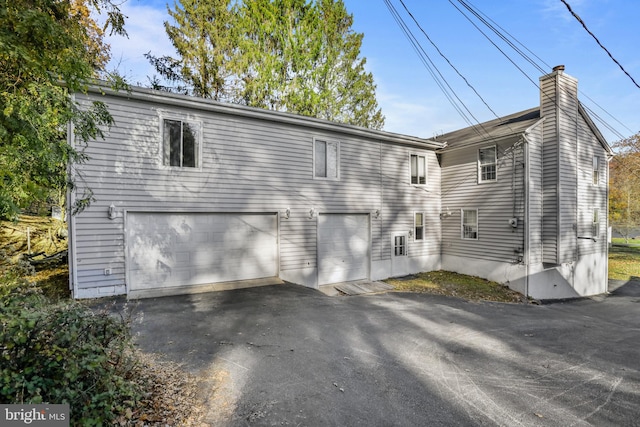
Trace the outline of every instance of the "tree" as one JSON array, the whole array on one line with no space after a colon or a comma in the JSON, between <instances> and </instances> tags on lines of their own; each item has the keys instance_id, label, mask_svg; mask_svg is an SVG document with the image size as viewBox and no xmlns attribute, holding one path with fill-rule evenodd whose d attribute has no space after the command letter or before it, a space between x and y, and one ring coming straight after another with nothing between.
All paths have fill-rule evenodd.
<instances>
[{"instance_id":1,"label":"tree","mask_svg":"<svg viewBox=\"0 0 640 427\"><path fill-rule=\"evenodd\" d=\"M65 173L69 163L84 161L84 155L69 145L66 140L67 123L74 123L78 138L85 141L101 135L100 125L109 124L112 120L103 104L96 103L84 111L72 102L69 93L83 90L91 79L103 68L108 58L108 47L102 41L103 31L91 17L91 11L107 13L106 28L124 35L124 18L117 7L109 0L0 0L0 146L0 217L7 218L15 216L20 209L34 200L48 198L51 191L64 194L67 185L74 184Z\"/></svg>"},{"instance_id":2,"label":"tree","mask_svg":"<svg viewBox=\"0 0 640 427\"><path fill-rule=\"evenodd\" d=\"M359 57L363 35L352 31L353 17L347 12L342 0L257 0L236 2L233 6L229 1L212 2L210 14L205 13L206 7L193 0L183 0L180 7L176 4L172 15L176 21L176 27L165 23L169 37L178 51L178 58L149 58L160 74L169 80L180 81L196 95L225 100L245 105L295 113L377 129L383 128L384 118L376 102L373 76L365 70L366 59ZM212 17L212 22L202 20L202 14Z\"/></svg>"},{"instance_id":3,"label":"tree","mask_svg":"<svg viewBox=\"0 0 640 427\"><path fill-rule=\"evenodd\" d=\"M618 152L610 164L610 207L609 212L612 228L623 236L627 242L632 233L640 228L640 133L618 142L612 146Z\"/></svg>"},{"instance_id":4,"label":"tree","mask_svg":"<svg viewBox=\"0 0 640 427\"><path fill-rule=\"evenodd\" d=\"M233 38L232 34L230 0L181 0L180 3L174 3L174 11L167 6L168 13L175 20L175 25L164 22L165 29L180 59L165 56L158 58L149 53L145 55L161 76L170 81L180 83L174 89L179 92L190 93L196 96L218 100L226 99L228 73L226 66L233 52ZM156 87L160 89L158 79L152 79Z\"/></svg>"}]
</instances>

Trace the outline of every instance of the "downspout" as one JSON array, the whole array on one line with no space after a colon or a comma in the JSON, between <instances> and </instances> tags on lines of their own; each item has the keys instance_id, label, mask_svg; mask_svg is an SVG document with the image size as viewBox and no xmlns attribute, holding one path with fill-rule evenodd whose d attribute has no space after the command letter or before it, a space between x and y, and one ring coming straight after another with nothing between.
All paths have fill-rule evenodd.
<instances>
[{"instance_id":1,"label":"downspout","mask_svg":"<svg viewBox=\"0 0 640 427\"><path fill-rule=\"evenodd\" d=\"M557 153L556 163L556 177L557 181L556 196L556 213L557 217L556 232L556 264L561 264L562 256L561 222L562 217L561 206L561 199L562 193L561 188L562 184L561 173L561 153L560 130L560 116L561 112L560 103L560 91L559 74L556 74L554 82L556 87L554 88L555 94L556 108L555 123L555 133Z\"/></svg>"},{"instance_id":2,"label":"downspout","mask_svg":"<svg viewBox=\"0 0 640 427\"><path fill-rule=\"evenodd\" d=\"M530 190L529 185L530 181L530 176L529 153L530 142L527 137L526 131L523 135L524 144L523 145L523 154L525 166L524 179L524 201L525 205L524 210L524 242L523 246L524 250L524 254L523 261L525 265L525 275L524 286L525 302L528 303L529 297L529 283L530 261Z\"/></svg>"},{"instance_id":3,"label":"downspout","mask_svg":"<svg viewBox=\"0 0 640 427\"><path fill-rule=\"evenodd\" d=\"M69 287L73 299L77 296L77 263L75 251L76 247L76 228L75 217L73 214L73 207L75 204L75 194L72 188L67 187L67 202L66 211L68 226L68 256L69 278ZM71 148L75 146L75 132L73 122L69 120L67 127L67 142ZM69 179L73 182L74 178L74 172L71 161L67 166L67 171ZM70 102L75 104L75 94L70 94Z\"/></svg>"}]
</instances>

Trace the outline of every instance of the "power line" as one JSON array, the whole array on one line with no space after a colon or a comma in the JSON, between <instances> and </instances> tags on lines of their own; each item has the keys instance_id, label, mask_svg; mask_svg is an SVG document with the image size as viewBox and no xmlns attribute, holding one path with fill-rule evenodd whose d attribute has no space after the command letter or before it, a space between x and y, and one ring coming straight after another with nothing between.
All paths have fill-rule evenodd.
<instances>
[{"instance_id":1,"label":"power line","mask_svg":"<svg viewBox=\"0 0 640 427\"><path fill-rule=\"evenodd\" d=\"M566 6L570 13L574 16L587 32L587 33L591 35L598 44L608 55L620 68L631 80L635 84L636 88L637 86L640 90L640 86L628 72L624 68L613 56L610 52L599 40L588 28L584 22L572 9L566 0L561 0L564 5Z\"/></svg>"}]
</instances>

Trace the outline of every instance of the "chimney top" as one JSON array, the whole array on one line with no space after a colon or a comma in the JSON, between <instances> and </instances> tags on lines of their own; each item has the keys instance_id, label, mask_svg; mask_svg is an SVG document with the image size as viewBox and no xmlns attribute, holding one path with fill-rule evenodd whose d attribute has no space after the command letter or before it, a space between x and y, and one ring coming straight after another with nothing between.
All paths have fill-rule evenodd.
<instances>
[{"instance_id":1,"label":"chimney top","mask_svg":"<svg viewBox=\"0 0 640 427\"><path fill-rule=\"evenodd\" d=\"M559 71L563 71L565 70L565 66L563 65L558 65L554 67L553 66L553 70L554 72Z\"/></svg>"}]
</instances>

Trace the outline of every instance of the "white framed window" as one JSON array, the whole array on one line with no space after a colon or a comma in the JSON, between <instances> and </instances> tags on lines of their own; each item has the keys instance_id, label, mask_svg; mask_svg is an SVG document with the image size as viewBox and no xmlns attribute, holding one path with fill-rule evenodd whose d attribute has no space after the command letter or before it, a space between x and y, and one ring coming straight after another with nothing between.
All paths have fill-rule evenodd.
<instances>
[{"instance_id":1,"label":"white framed window","mask_svg":"<svg viewBox=\"0 0 640 427\"><path fill-rule=\"evenodd\" d=\"M414 240L416 241L420 241L425 239L424 231L424 213L422 212L415 212L414 215Z\"/></svg>"},{"instance_id":2,"label":"white framed window","mask_svg":"<svg viewBox=\"0 0 640 427\"><path fill-rule=\"evenodd\" d=\"M314 145L313 174L314 178L320 179L337 180L339 179L340 162L340 143L337 141L331 141L320 139L314 139L313 143Z\"/></svg>"},{"instance_id":3,"label":"white framed window","mask_svg":"<svg viewBox=\"0 0 640 427\"><path fill-rule=\"evenodd\" d=\"M411 184L418 185L426 185L426 158L424 155L410 154L410 180Z\"/></svg>"},{"instance_id":4,"label":"white framed window","mask_svg":"<svg viewBox=\"0 0 640 427\"><path fill-rule=\"evenodd\" d=\"M200 123L192 121L185 121L178 119L172 119L166 118L162 120L162 164L166 166L186 168L200 168L201 131L201 127Z\"/></svg>"},{"instance_id":5,"label":"white framed window","mask_svg":"<svg viewBox=\"0 0 640 427\"><path fill-rule=\"evenodd\" d=\"M493 182L497 181L497 150L496 146L489 147L478 149L478 183Z\"/></svg>"},{"instance_id":6,"label":"white framed window","mask_svg":"<svg viewBox=\"0 0 640 427\"><path fill-rule=\"evenodd\" d=\"M461 235L462 239L467 239L478 240L478 209L461 209Z\"/></svg>"},{"instance_id":7,"label":"white framed window","mask_svg":"<svg viewBox=\"0 0 640 427\"><path fill-rule=\"evenodd\" d=\"M399 235L395 235L393 240L393 244L394 256L408 256L407 249L407 238L406 234L401 234Z\"/></svg>"},{"instance_id":8,"label":"white framed window","mask_svg":"<svg viewBox=\"0 0 640 427\"><path fill-rule=\"evenodd\" d=\"M600 231L600 229L599 208L595 208L593 209L592 220L592 235L594 239L599 237Z\"/></svg>"},{"instance_id":9,"label":"white framed window","mask_svg":"<svg viewBox=\"0 0 640 427\"><path fill-rule=\"evenodd\" d=\"M592 167L592 182L594 186L598 186L600 182L600 162L599 157L595 156L594 155L592 162L593 166Z\"/></svg>"}]
</instances>

